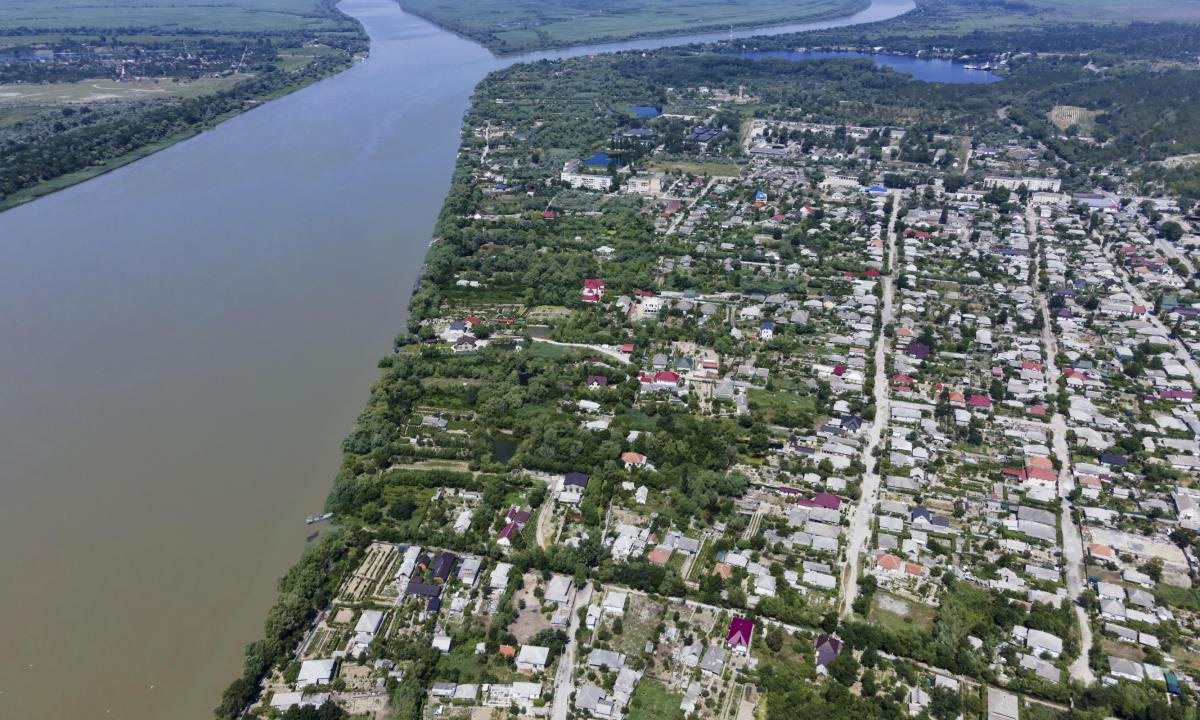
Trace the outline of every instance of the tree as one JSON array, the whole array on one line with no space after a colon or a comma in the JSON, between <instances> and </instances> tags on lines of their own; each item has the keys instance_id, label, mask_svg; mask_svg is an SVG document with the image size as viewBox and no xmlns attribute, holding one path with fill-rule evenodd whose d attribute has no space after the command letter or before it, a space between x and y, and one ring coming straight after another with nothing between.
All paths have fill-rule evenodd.
<instances>
[{"instance_id":1,"label":"tree","mask_svg":"<svg viewBox=\"0 0 1200 720\"><path fill-rule=\"evenodd\" d=\"M782 630L777 627L771 627L766 634L766 644L771 651L777 653L782 649L784 640L784 635Z\"/></svg>"},{"instance_id":2,"label":"tree","mask_svg":"<svg viewBox=\"0 0 1200 720\"><path fill-rule=\"evenodd\" d=\"M844 646L842 650L834 660L829 663L828 670L831 677L839 683L849 688L857 681L860 669L858 661L854 658L852 650Z\"/></svg>"},{"instance_id":3,"label":"tree","mask_svg":"<svg viewBox=\"0 0 1200 720\"><path fill-rule=\"evenodd\" d=\"M992 399L998 402L1003 400L1005 392L1003 384L999 378L993 378L990 384L989 393Z\"/></svg>"},{"instance_id":4,"label":"tree","mask_svg":"<svg viewBox=\"0 0 1200 720\"><path fill-rule=\"evenodd\" d=\"M1156 583L1161 581L1164 563L1162 558L1155 557L1142 565L1139 569L1150 577Z\"/></svg>"},{"instance_id":5,"label":"tree","mask_svg":"<svg viewBox=\"0 0 1200 720\"><path fill-rule=\"evenodd\" d=\"M1158 229L1161 236L1165 239L1171 242L1178 242L1182 237L1184 232L1182 227L1178 222L1172 221L1168 221L1161 224Z\"/></svg>"}]
</instances>

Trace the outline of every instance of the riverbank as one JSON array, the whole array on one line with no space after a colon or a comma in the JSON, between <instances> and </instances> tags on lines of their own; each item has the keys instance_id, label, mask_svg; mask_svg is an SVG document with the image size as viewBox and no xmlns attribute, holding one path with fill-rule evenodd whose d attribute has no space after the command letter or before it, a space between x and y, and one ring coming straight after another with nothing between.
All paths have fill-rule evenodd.
<instances>
[{"instance_id":1,"label":"riverbank","mask_svg":"<svg viewBox=\"0 0 1200 720\"><path fill-rule=\"evenodd\" d=\"M347 55L341 62L322 64L320 72L305 75L264 94L257 94L244 100L242 107L229 110L159 140L142 145L126 153L89 166L84 169L58 176L0 199L0 212L16 207L97 177L145 158L214 128L228 120L258 107L262 104L298 91L345 70L353 65L362 55ZM362 37L366 40L365 32Z\"/></svg>"},{"instance_id":2,"label":"riverbank","mask_svg":"<svg viewBox=\"0 0 1200 720\"><path fill-rule=\"evenodd\" d=\"M508 3L496 8L497 21L491 22L490 3L471 1L460 6L452 2L427 3L420 0L397 0L405 11L484 46L501 58L537 51L563 49L586 44L598 44L650 38L658 38L799 23L812 23L849 17L870 7L872 0L828 0L814 5L809 11L800 11L791 3L783 3L777 8L770 3L755 5L753 14L743 13L719 21L709 18L690 24L679 14L679 7L664 3L660 13L654 8L643 8L624 16L617 14L587 15L544 21L540 14L545 8L512 8ZM720 4L710 8L687 8L694 13L708 15L720 11ZM618 26L613 30L592 30L598 26ZM650 27L656 24L664 24L661 28Z\"/></svg>"},{"instance_id":3,"label":"riverbank","mask_svg":"<svg viewBox=\"0 0 1200 720\"><path fill-rule=\"evenodd\" d=\"M138 41L111 42L79 68L49 59L35 72L26 69L27 62L17 60L4 68L18 88L38 88L46 90L35 103L6 105L0 112L0 122L9 150L0 161L0 211L10 209L121 168L211 129L236 116L346 70L365 54L370 40L360 22L338 9L331 0L318 0L312 14L327 24L313 30L264 28L245 32L214 30L198 51L188 49L189 35L143 34ZM126 84L122 57L154 54L149 48L176 50L201 67L162 65L151 67L166 74L144 78L161 95L150 101ZM49 34L31 46L43 50L70 45L89 30L103 38L109 21L103 13L88 20L98 26ZM196 78L225 83L203 94L187 90ZM86 82L87 93L71 93L74 85ZM96 90L101 82L111 83L114 89ZM170 13L166 8L149 8L148 13ZM61 98L48 91L66 87Z\"/></svg>"}]
</instances>

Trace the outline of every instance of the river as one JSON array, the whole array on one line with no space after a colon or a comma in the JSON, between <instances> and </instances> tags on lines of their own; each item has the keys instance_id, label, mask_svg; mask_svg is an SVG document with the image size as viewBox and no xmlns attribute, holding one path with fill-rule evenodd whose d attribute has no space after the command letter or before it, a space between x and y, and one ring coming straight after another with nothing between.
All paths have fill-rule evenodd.
<instances>
[{"instance_id":1,"label":"river","mask_svg":"<svg viewBox=\"0 0 1200 720\"><path fill-rule=\"evenodd\" d=\"M389 0L347 0L342 8L362 21L372 39L372 58L335 77L241 115L199 136L106 175L0 214L0 575L6 582L0 597L0 717L39 720L102 718L145 720L208 718L225 684L239 674L243 645L258 637L277 579L296 558L309 531L302 518L321 509L339 459L339 445L366 399L377 357L389 350L392 335L404 327L405 307L449 182L470 91L486 73L515 61L718 39L726 34L628 42L498 59L480 47L402 12ZM891 17L912 7L910 0L879 0L869 10L844 20L772 29L780 33Z\"/></svg>"}]
</instances>

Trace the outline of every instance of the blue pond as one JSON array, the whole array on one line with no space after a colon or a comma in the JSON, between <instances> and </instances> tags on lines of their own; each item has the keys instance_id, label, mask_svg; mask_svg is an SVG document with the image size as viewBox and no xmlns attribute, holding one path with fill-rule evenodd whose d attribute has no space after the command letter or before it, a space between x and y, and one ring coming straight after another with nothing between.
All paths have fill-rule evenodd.
<instances>
[{"instance_id":1,"label":"blue pond","mask_svg":"<svg viewBox=\"0 0 1200 720\"><path fill-rule=\"evenodd\" d=\"M628 109L641 118L654 118L660 116L661 112L657 107L641 105L631 105Z\"/></svg>"},{"instance_id":2,"label":"blue pond","mask_svg":"<svg viewBox=\"0 0 1200 720\"><path fill-rule=\"evenodd\" d=\"M585 165L595 167L608 167L610 160L610 156L604 152L598 152L583 162Z\"/></svg>"},{"instance_id":3,"label":"blue pond","mask_svg":"<svg viewBox=\"0 0 1200 720\"><path fill-rule=\"evenodd\" d=\"M985 70L969 69L962 64L950 60L938 59L926 59L884 54L876 54L847 51L754 51L742 53L741 57L753 59L764 59L771 58L797 61L839 58L863 58L872 60L875 64L888 67L898 72L910 75L917 81L956 84L985 84L997 82L1004 78Z\"/></svg>"}]
</instances>

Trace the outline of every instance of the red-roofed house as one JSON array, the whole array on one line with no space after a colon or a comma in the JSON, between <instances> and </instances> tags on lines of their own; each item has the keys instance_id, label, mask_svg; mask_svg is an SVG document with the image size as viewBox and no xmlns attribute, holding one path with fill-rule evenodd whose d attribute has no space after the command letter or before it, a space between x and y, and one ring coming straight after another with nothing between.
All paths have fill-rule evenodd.
<instances>
[{"instance_id":1,"label":"red-roofed house","mask_svg":"<svg viewBox=\"0 0 1200 720\"><path fill-rule=\"evenodd\" d=\"M589 278L583 280L583 289L581 299L583 302L592 303L599 302L602 298L606 285L605 280Z\"/></svg>"},{"instance_id":2,"label":"red-roofed house","mask_svg":"<svg viewBox=\"0 0 1200 720\"><path fill-rule=\"evenodd\" d=\"M977 409L990 409L992 405L992 401L991 398L985 395L975 394L969 397L967 403L970 408Z\"/></svg>"},{"instance_id":3,"label":"red-roofed house","mask_svg":"<svg viewBox=\"0 0 1200 720\"><path fill-rule=\"evenodd\" d=\"M1053 486L1057 481L1057 475L1052 469L1030 466L1026 466L1025 471L1026 477L1025 484L1034 484L1034 483Z\"/></svg>"}]
</instances>

